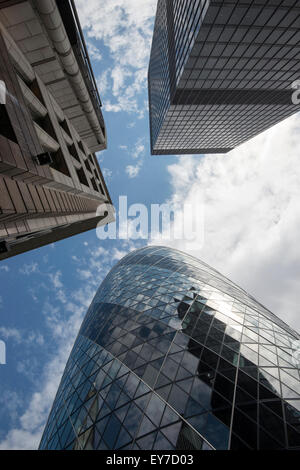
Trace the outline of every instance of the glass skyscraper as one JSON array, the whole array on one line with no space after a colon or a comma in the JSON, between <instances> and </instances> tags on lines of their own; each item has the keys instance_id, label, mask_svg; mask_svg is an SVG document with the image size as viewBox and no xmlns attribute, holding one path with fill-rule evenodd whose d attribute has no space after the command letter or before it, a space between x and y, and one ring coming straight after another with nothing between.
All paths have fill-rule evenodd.
<instances>
[{"instance_id":1,"label":"glass skyscraper","mask_svg":"<svg viewBox=\"0 0 300 470\"><path fill-rule=\"evenodd\" d=\"M118 449L173 450L242 449L300 449L299 335L242 289L203 262L179 251L163 247L146 247L131 253L122 259L110 272L100 287L86 315L63 375L40 445L41 449Z\"/></svg>"},{"instance_id":2,"label":"glass skyscraper","mask_svg":"<svg viewBox=\"0 0 300 470\"><path fill-rule=\"evenodd\" d=\"M152 154L225 153L296 112L300 110L300 106L292 103L292 83L300 78L300 2L295 0L158 0L157 10L149 69L149 104Z\"/></svg>"}]
</instances>

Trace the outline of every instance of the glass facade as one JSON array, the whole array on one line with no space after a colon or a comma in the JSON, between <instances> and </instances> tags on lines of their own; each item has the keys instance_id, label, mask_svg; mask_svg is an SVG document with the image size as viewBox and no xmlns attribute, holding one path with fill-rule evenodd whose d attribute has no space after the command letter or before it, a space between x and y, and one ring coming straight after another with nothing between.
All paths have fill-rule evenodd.
<instances>
[{"instance_id":1,"label":"glass facade","mask_svg":"<svg viewBox=\"0 0 300 470\"><path fill-rule=\"evenodd\" d=\"M300 336L243 290L206 264L184 253L164 247L146 247L129 254L113 268L101 285L86 315L63 375L40 445L40 449L87 449L200 450L223 449L300 449L300 396L299 365L296 360Z\"/></svg>"},{"instance_id":2,"label":"glass facade","mask_svg":"<svg viewBox=\"0 0 300 470\"><path fill-rule=\"evenodd\" d=\"M158 0L157 10L148 75L151 140L152 154L225 153L296 112L300 110L300 106L292 103L292 83L300 78L300 5L298 0L229 0Z\"/></svg>"}]
</instances>

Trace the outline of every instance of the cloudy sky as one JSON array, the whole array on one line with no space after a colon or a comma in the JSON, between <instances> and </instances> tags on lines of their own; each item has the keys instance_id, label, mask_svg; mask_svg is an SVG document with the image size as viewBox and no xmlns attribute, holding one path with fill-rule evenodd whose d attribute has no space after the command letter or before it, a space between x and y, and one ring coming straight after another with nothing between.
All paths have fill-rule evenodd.
<instances>
[{"instance_id":1,"label":"cloudy sky","mask_svg":"<svg viewBox=\"0 0 300 470\"><path fill-rule=\"evenodd\" d=\"M168 203L181 216L185 209L186 225L197 228L197 234L192 243L181 240L99 240L94 231L18 256L0 264L1 291L0 296L0 340L5 341L7 352L7 364L0 366L1 383L0 406L0 449L22 449L37 448L64 366L86 310L98 286L111 267L127 252L148 243L165 244L187 251L207 262L247 290L268 308L299 331L300 327L298 308L300 273L300 248L298 230L300 223L300 139L300 117L296 115L226 155L188 156L150 156L147 93L147 71L156 4L156 0L76 0L104 107L104 115L108 129L109 149L98 155L114 204L118 211L119 195L128 196L128 205L143 204L149 208L151 204ZM179 224L182 217L175 218L173 225ZM162 229L167 234L168 226Z\"/></svg>"}]
</instances>

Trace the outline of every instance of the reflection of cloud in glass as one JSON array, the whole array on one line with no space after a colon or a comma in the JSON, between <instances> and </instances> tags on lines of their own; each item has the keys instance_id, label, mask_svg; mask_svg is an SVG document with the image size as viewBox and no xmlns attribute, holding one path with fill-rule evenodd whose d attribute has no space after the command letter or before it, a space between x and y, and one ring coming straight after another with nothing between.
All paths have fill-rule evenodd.
<instances>
[{"instance_id":1,"label":"reflection of cloud in glass","mask_svg":"<svg viewBox=\"0 0 300 470\"><path fill-rule=\"evenodd\" d=\"M296 341L295 340L292 344L292 348L293 352L292 354L293 360L294 365L300 368L300 340Z\"/></svg>"},{"instance_id":2,"label":"reflection of cloud in glass","mask_svg":"<svg viewBox=\"0 0 300 470\"><path fill-rule=\"evenodd\" d=\"M0 80L0 104L6 104L6 86L4 81Z\"/></svg>"}]
</instances>

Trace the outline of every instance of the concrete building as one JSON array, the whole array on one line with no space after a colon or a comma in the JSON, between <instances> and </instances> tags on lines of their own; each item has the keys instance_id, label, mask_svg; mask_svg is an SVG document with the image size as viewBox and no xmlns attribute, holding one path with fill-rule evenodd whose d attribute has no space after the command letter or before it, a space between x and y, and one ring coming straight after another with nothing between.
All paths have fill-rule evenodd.
<instances>
[{"instance_id":1,"label":"concrete building","mask_svg":"<svg viewBox=\"0 0 300 470\"><path fill-rule=\"evenodd\" d=\"M158 0L157 10L149 69L149 99L152 154L186 154L225 153L300 110L300 105L292 103L292 85L300 76L300 3L295 0Z\"/></svg>"},{"instance_id":2,"label":"concrete building","mask_svg":"<svg viewBox=\"0 0 300 470\"><path fill-rule=\"evenodd\" d=\"M101 108L101 102L75 6L73 0L0 0L0 56L1 60L0 75L1 92L0 115L0 260L94 228L102 221L104 225L113 219L95 214L98 206L111 201L95 152L105 149L107 144L106 130Z\"/></svg>"}]
</instances>

